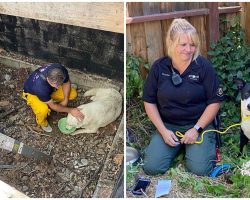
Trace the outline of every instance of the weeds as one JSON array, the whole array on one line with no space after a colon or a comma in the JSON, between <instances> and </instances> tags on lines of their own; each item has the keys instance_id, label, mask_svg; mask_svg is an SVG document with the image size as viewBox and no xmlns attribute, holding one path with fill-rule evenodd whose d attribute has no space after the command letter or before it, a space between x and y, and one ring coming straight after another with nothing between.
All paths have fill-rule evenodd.
<instances>
[{"instance_id":1,"label":"weeds","mask_svg":"<svg viewBox=\"0 0 250 200\"><path fill-rule=\"evenodd\" d=\"M127 188L133 187L131 186L133 185L135 178L135 176L141 172L142 172L142 161L141 161L136 164L130 164L126 166L126 178Z\"/></svg>"}]
</instances>

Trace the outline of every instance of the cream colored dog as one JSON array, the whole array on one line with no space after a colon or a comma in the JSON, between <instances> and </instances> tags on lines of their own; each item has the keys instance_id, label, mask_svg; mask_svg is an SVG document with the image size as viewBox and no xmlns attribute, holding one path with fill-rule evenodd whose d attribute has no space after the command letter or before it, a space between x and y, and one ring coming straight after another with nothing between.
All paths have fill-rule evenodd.
<instances>
[{"instance_id":1,"label":"cream colored dog","mask_svg":"<svg viewBox=\"0 0 250 200\"><path fill-rule=\"evenodd\" d=\"M71 129L72 127L81 128L70 135L74 135L82 133L96 133L99 128L103 127L116 120L121 113L122 107L122 97L120 93L116 90L112 88L93 88L84 93L84 96L93 96L90 98L92 102L82 105L78 107L84 115L84 119L81 121L79 121L69 113L67 117L66 128Z\"/></svg>"}]
</instances>

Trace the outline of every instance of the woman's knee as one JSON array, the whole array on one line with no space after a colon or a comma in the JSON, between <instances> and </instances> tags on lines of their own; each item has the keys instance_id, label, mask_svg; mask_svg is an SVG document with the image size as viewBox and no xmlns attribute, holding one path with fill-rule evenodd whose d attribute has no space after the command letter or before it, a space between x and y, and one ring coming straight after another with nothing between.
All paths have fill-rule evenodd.
<instances>
[{"instance_id":1,"label":"woman's knee","mask_svg":"<svg viewBox=\"0 0 250 200\"><path fill-rule=\"evenodd\" d=\"M214 165L215 163L211 161L209 162L195 162L190 161L186 162L186 167L187 171L188 171L199 176L208 176L212 171L214 167Z\"/></svg>"},{"instance_id":2,"label":"woman's knee","mask_svg":"<svg viewBox=\"0 0 250 200\"><path fill-rule=\"evenodd\" d=\"M169 165L167 164L163 165L165 166L158 165L154 162L148 160L144 160L144 162L143 169L146 174L151 175L163 174L169 169Z\"/></svg>"},{"instance_id":3,"label":"woman's knee","mask_svg":"<svg viewBox=\"0 0 250 200\"><path fill-rule=\"evenodd\" d=\"M159 134L155 134L152 138L150 143L148 147L146 148L144 156L144 164L143 168L146 174L154 175L158 174L162 174L166 172L169 168L172 162L172 161L179 150L179 146L174 148L169 146L165 143L163 139Z\"/></svg>"},{"instance_id":4,"label":"woman's knee","mask_svg":"<svg viewBox=\"0 0 250 200\"><path fill-rule=\"evenodd\" d=\"M160 154L156 154L155 152L150 150L151 149L147 149L145 152L144 161L143 169L146 174L151 175L164 174L169 168L171 163L171 159L169 157L165 157ZM150 151L147 151L148 150Z\"/></svg>"}]
</instances>

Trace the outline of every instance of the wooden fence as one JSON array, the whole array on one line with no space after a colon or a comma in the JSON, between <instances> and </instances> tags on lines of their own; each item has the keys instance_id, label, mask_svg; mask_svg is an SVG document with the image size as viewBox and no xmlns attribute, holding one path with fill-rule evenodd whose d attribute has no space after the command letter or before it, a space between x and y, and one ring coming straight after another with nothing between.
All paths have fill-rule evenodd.
<instances>
[{"instance_id":1,"label":"wooden fence","mask_svg":"<svg viewBox=\"0 0 250 200\"><path fill-rule=\"evenodd\" d=\"M124 33L124 4L121 2L82 2L0 2L0 13L3 14L33 19L46 21L60 23L77 26L113 32Z\"/></svg>"},{"instance_id":2,"label":"wooden fence","mask_svg":"<svg viewBox=\"0 0 250 200\"><path fill-rule=\"evenodd\" d=\"M166 37L167 31L171 23L174 18L185 18L196 27L201 40L201 51L202 55L206 56L211 42L216 42L219 38L220 34L219 30L219 18L223 17L230 18L234 16L241 16L241 23L243 27L248 27L247 23L250 19L250 14L248 10L250 10L250 3L205 2L206 3L198 2L149 2L131 2L126 4L127 17L126 20L126 44L128 53L141 57L147 62L151 64L158 58L167 54ZM247 40L250 36L249 31L247 28Z\"/></svg>"}]
</instances>

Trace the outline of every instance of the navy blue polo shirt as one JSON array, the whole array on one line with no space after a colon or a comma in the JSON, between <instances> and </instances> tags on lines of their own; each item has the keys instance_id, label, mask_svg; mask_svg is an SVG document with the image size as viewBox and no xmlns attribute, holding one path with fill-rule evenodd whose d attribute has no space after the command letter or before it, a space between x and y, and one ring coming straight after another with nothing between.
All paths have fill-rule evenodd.
<instances>
[{"instance_id":1,"label":"navy blue polo shirt","mask_svg":"<svg viewBox=\"0 0 250 200\"><path fill-rule=\"evenodd\" d=\"M203 113L207 105L214 103L223 101L224 99L223 92L219 85L219 81L215 71L211 63L205 58L199 55L196 60L192 61L185 71L180 75L183 82L178 86L174 86L171 79L172 74L171 67L171 59L168 57L164 57L157 60L152 66L144 86L143 101L157 105L161 117L164 122L166 122L178 125L184 125L195 124ZM177 70L174 71L179 74Z\"/></svg>"},{"instance_id":2,"label":"navy blue polo shirt","mask_svg":"<svg viewBox=\"0 0 250 200\"><path fill-rule=\"evenodd\" d=\"M35 95L43 102L47 102L52 99L50 95L54 92L55 88L54 88L48 83L46 79L48 71L51 69L56 68L61 68L64 74L65 78L64 83L68 82L69 81L69 77L67 69L62 65L57 63L53 63L51 64L47 64L35 70L24 83L24 92L31 93L29 94Z\"/></svg>"}]
</instances>

